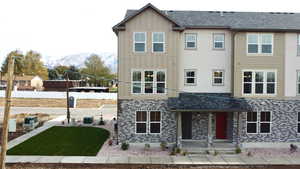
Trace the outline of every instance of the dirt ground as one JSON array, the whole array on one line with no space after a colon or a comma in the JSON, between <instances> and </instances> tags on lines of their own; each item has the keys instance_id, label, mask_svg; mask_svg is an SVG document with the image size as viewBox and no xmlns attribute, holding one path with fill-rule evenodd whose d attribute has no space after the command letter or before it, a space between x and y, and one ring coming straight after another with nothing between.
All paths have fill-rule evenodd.
<instances>
[{"instance_id":1,"label":"dirt ground","mask_svg":"<svg viewBox=\"0 0 300 169\"><path fill-rule=\"evenodd\" d=\"M5 169L59 169L225 169L223 168L230 169L299 169L300 167L300 166L286 166L282 165L272 166L207 166L185 165L135 165L129 164L123 165L125 164L112 165L106 164L102 165L90 164L33 164L26 163L22 164L8 164Z\"/></svg>"}]
</instances>

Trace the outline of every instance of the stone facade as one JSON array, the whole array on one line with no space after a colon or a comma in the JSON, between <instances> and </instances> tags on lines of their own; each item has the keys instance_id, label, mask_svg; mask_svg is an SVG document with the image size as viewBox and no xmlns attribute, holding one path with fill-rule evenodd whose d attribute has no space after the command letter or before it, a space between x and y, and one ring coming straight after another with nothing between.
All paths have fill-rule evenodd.
<instances>
[{"instance_id":1,"label":"stone facade","mask_svg":"<svg viewBox=\"0 0 300 169\"><path fill-rule=\"evenodd\" d=\"M118 138L121 143L126 141L132 143L159 143L162 141L166 141L169 143L176 143L176 128L177 130L176 123L177 125L176 117L176 113L168 111L167 106L167 100L118 100L118 128L119 130L118 134ZM151 111L151 110L156 111L161 111L161 134L136 134L135 129L135 112L140 110ZM149 130L149 125L147 125L147 130Z\"/></svg>"},{"instance_id":2,"label":"stone facade","mask_svg":"<svg viewBox=\"0 0 300 169\"><path fill-rule=\"evenodd\" d=\"M208 113L201 113L193 112L192 115L192 139L195 140L207 140L208 130Z\"/></svg>"}]
</instances>

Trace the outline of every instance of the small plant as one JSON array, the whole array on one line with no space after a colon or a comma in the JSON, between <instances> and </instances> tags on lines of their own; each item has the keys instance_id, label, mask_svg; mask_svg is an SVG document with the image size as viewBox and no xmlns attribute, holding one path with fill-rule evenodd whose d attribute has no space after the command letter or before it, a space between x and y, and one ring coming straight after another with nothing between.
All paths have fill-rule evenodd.
<instances>
[{"instance_id":1,"label":"small plant","mask_svg":"<svg viewBox=\"0 0 300 169\"><path fill-rule=\"evenodd\" d=\"M148 144L145 144L144 150L146 151L150 150L150 144L146 143Z\"/></svg>"},{"instance_id":2,"label":"small plant","mask_svg":"<svg viewBox=\"0 0 300 169\"><path fill-rule=\"evenodd\" d=\"M124 151L129 149L129 143L123 142L121 145L121 149Z\"/></svg>"},{"instance_id":3,"label":"small plant","mask_svg":"<svg viewBox=\"0 0 300 169\"><path fill-rule=\"evenodd\" d=\"M291 144L290 145L290 152L292 153L296 152L298 148L297 145Z\"/></svg>"},{"instance_id":4,"label":"small plant","mask_svg":"<svg viewBox=\"0 0 300 169\"><path fill-rule=\"evenodd\" d=\"M65 121L62 121L62 125L66 124L65 123Z\"/></svg>"},{"instance_id":5,"label":"small plant","mask_svg":"<svg viewBox=\"0 0 300 169\"><path fill-rule=\"evenodd\" d=\"M170 154L172 156L176 155L175 151L171 151Z\"/></svg>"},{"instance_id":6,"label":"small plant","mask_svg":"<svg viewBox=\"0 0 300 169\"><path fill-rule=\"evenodd\" d=\"M160 144L161 150L164 151L167 149L167 143L164 141L163 140Z\"/></svg>"},{"instance_id":7,"label":"small plant","mask_svg":"<svg viewBox=\"0 0 300 169\"><path fill-rule=\"evenodd\" d=\"M235 150L236 155L237 154L240 154L241 152L241 148L239 147L238 146Z\"/></svg>"},{"instance_id":8,"label":"small plant","mask_svg":"<svg viewBox=\"0 0 300 169\"><path fill-rule=\"evenodd\" d=\"M181 149L177 147L176 146L175 151L176 154L180 154L181 153Z\"/></svg>"},{"instance_id":9,"label":"small plant","mask_svg":"<svg viewBox=\"0 0 300 169\"><path fill-rule=\"evenodd\" d=\"M253 156L251 152L249 152L251 151L247 152L247 156L250 157L252 157Z\"/></svg>"},{"instance_id":10,"label":"small plant","mask_svg":"<svg viewBox=\"0 0 300 169\"><path fill-rule=\"evenodd\" d=\"M209 150L206 150L205 152L206 154L210 154Z\"/></svg>"},{"instance_id":11,"label":"small plant","mask_svg":"<svg viewBox=\"0 0 300 169\"><path fill-rule=\"evenodd\" d=\"M214 152L214 156L217 156L219 154L218 151L215 150Z\"/></svg>"},{"instance_id":12,"label":"small plant","mask_svg":"<svg viewBox=\"0 0 300 169\"><path fill-rule=\"evenodd\" d=\"M113 145L113 140L111 138L108 142L108 145L111 146Z\"/></svg>"},{"instance_id":13,"label":"small plant","mask_svg":"<svg viewBox=\"0 0 300 169\"><path fill-rule=\"evenodd\" d=\"M188 152L187 151L183 151L182 154L184 156L188 155Z\"/></svg>"},{"instance_id":14,"label":"small plant","mask_svg":"<svg viewBox=\"0 0 300 169\"><path fill-rule=\"evenodd\" d=\"M100 118L99 125L105 125L105 122L104 122L102 113L101 112Z\"/></svg>"}]
</instances>

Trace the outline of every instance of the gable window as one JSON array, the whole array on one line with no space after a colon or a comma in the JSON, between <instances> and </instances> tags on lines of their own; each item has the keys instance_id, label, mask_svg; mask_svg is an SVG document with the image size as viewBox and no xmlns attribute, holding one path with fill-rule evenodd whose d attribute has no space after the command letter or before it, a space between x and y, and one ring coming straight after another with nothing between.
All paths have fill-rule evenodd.
<instances>
[{"instance_id":1,"label":"gable window","mask_svg":"<svg viewBox=\"0 0 300 169\"><path fill-rule=\"evenodd\" d=\"M166 92L166 74L165 70L156 70L158 71L152 70L133 70L132 73L132 81L131 85L133 95L134 94L165 94Z\"/></svg>"},{"instance_id":2,"label":"gable window","mask_svg":"<svg viewBox=\"0 0 300 169\"><path fill-rule=\"evenodd\" d=\"M274 71L254 70L256 71L244 71L243 74L243 94L252 94L256 95L269 94L275 94L276 92L276 72Z\"/></svg>"},{"instance_id":3,"label":"gable window","mask_svg":"<svg viewBox=\"0 0 300 169\"><path fill-rule=\"evenodd\" d=\"M146 32L134 32L134 52L145 52L146 50Z\"/></svg>"},{"instance_id":4,"label":"gable window","mask_svg":"<svg viewBox=\"0 0 300 169\"><path fill-rule=\"evenodd\" d=\"M153 52L164 52L165 48L165 36L164 32L153 32L152 35L152 48Z\"/></svg>"},{"instance_id":5,"label":"gable window","mask_svg":"<svg viewBox=\"0 0 300 169\"><path fill-rule=\"evenodd\" d=\"M195 33L186 33L185 36L185 48L188 49L196 49L197 47L197 34Z\"/></svg>"},{"instance_id":6,"label":"gable window","mask_svg":"<svg viewBox=\"0 0 300 169\"><path fill-rule=\"evenodd\" d=\"M267 33L251 33L247 34L247 53L250 54L272 54L273 52L273 34Z\"/></svg>"},{"instance_id":7,"label":"gable window","mask_svg":"<svg viewBox=\"0 0 300 169\"><path fill-rule=\"evenodd\" d=\"M141 93L142 91L141 92L142 86L142 75L141 71L133 71L132 74L132 92L135 93Z\"/></svg>"},{"instance_id":8,"label":"gable window","mask_svg":"<svg viewBox=\"0 0 300 169\"><path fill-rule=\"evenodd\" d=\"M147 131L147 111L137 111L136 114L136 133L146 133Z\"/></svg>"},{"instance_id":9,"label":"gable window","mask_svg":"<svg viewBox=\"0 0 300 169\"><path fill-rule=\"evenodd\" d=\"M150 111L150 133L156 133L156 134L160 133L161 129L161 112L159 111Z\"/></svg>"},{"instance_id":10,"label":"gable window","mask_svg":"<svg viewBox=\"0 0 300 169\"><path fill-rule=\"evenodd\" d=\"M257 118L257 112L247 112L247 133L257 133L257 123L258 125Z\"/></svg>"},{"instance_id":11,"label":"gable window","mask_svg":"<svg viewBox=\"0 0 300 169\"><path fill-rule=\"evenodd\" d=\"M216 49L224 49L225 39L225 35L222 33L215 33L217 34L213 34L213 48Z\"/></svg>"},{"instance_id":12,"label":"gable window","mask_svg":"<svg viewBox=\"0 0 300 169\"><path fill-rule=\"evenodd\" d=\"M300 133L300 112L298 112L298 123L296 124L298 124L297 128L297 132Z\"/></svg>"},{"instance_id":13,"label":"gable window","mask_svg":"<svg viewBox=\"0 0 300 169\"><path fill-rule=\"evenodd\" d=\"M224 85L224 71L222 70L214 70L213 73L213 85Z\"/></svg>"},{"instance_id":14,"label":"gable window","mask_svg":"<svg viewBox=\"0 0 300 169\"><path fill-rule=\"evenodd\" d=\"M187 85L196 85L196 70L185 70L184 73L184 84Z\"/></svg>"},{"instance_id":15,"label":"gable window","mask_svg":"<svg viewBox=\"0 0 300 169\"><path fill-rule=\"evenodd\" d=\"M297 34L297 56L300 56L300 34Z\"/></svg>"},{"instance_id":16,"label":"gable window","mask_svg":"<svg viewBox=\"0 0 300 169\"><path fill-rule=\"evenodd\" d=\"M296 83L297 87L297 95L300 95L300 70L297 70L297 85Z\"/></svg>"},{"instance_id":17,"label":"gable window","mask_svg":"<svg viewBox=\"0 0 300 169\"><path fill-rule=\"evenodd\" d=\"M270 133L271 131L271 112L260 112L260 133Z\"/></svg>"}]
</instances>

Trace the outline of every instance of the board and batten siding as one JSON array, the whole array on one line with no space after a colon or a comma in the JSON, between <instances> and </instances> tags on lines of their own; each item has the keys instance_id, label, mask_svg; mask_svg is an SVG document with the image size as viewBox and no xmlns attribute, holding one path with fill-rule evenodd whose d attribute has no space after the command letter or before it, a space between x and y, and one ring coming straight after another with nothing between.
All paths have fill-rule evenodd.
<instances>
[{"instance_id":1,"label":"board and batten siding","mask_svg":"<svg viewBox=\"0 0 300 169\"><path fill-rule=\"evenodd\" d=\"M119 80L118 99L166 99L169 97L176 97L178 94L177 90L178 72L177 67L178 53L180 33L172 30L173 24L169 21L164 18L152 9L148 9L127 22L125 26L127 28L123 31L119 31L118 36L118 76ZM167 74L166 87L171 90L167 90L167 94L131 94L131 69L165 69ZM133 52L133 32L147 32L146 53L137 53ZM152 53L152 32L165 32L165 53Z\"/></svg>"},{"instance_id":2,"label":"board and batten siding","mask_svg":"<svg viewBox=\"0 0 300 169\"><path fill-rule=\"evenodd\" d=\"M273 39L274 37L273 46L273 56L263 55L247 55L247 32L238 32L235 36L234 59L234 96L238 97L249 97L242 94L242 87L243 77L242 70L247 69L260 70L273 69L277 69L277 95L271 98L284 98L284 66L285 44L285 33L273 33ZM251 95L250 97L271 97L269 96L259 96Z\"/></svg>"}]
</instances>

